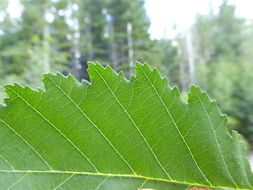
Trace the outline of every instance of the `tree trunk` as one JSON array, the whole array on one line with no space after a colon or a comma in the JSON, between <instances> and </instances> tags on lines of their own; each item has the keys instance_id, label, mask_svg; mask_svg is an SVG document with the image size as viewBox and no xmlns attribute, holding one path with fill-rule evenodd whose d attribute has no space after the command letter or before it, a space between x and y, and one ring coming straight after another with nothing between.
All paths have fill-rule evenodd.
<instances>
[{"instance_id":1,"label":"tree trunk","mask_svg":"<svg viewBox=\"0 0 253 190\"><path fill-rule=\"evenodd\" d=\"M49 27L47 23L43 30L43 71L46 73L50 72L50 45L48 40L49 40L50 35L49 31Z\"/></svg>"},{"instance_id":2,"label":"tree trunk","mask_svg":"<svg viewBox=\"0 0 253 190\"><path fill-rule=\"evenodd\" d=\"M133 23L129 22L127 24L127 36L128 52L128 57L130 69L130 73L134 72L133 71L134 65L134 59L133 61L134 54L133 45L132 30L132 24Z\"/></svg>"},{"instance_id":3,"label":"tree trunk","mask_svg":"<svg viewBox=\"0 0 253 190\"><path fill-rule=\"evenodd\" d=\"M192 41L192 36L190 28L187 32L186 30L186 44L187 52L188 62L189 72L190 84L193 83L194 83L195 77L195 65L193 52Z\"/></svg>"}]
</instances>

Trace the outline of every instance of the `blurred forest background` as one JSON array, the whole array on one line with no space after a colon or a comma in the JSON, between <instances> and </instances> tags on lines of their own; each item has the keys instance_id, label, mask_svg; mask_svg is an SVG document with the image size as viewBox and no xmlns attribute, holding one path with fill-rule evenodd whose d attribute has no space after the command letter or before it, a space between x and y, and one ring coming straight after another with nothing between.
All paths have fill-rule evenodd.
<instances>
[{"instance_id":1,"label":"blurred forest background","mask_svg":"<svg viewBox=\"0 0 253 190\"><path fill-rule=\"evenodd\" d=\"M180 33L170 39L152 39L148 31L150 25L150 21L146 13L145 0L20 0L21 14L19 18L13 18L7 10L9 0L0 0L0 102L3 102L4 93L3 84L17 82L24 84L28 84L33 87L42 86L41 78L42 73L59 71L64 74L71 73L79 80L88 78L86 71L88 61L97 61L103 64L110 64L116 71L124 70L127 76L134 72L133 65L136 60L158 68L164 76L168 77L171 85L177 85L185 95L191 83L197 84L207 91L212 98L217 100L223 112L229 115L228 123L230 129L235 129L244 135L248 142L253 143L253 29L253 20L245 19L235 15L235 6L224 0L216 13L210 8L209 14L197 15L194 23L187 31Z\"/></svg>"}]
</instances>

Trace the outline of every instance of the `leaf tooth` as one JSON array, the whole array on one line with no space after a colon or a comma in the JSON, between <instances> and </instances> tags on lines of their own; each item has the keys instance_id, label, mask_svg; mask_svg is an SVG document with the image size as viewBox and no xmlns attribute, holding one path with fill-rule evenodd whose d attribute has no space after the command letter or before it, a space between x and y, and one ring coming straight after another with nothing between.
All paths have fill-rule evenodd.
<instances>
[{"instance_id":1,"label":"leaf tooth","mask_svg":"<svg viewBox=\"0 0 253 190\"><path fill-rule=\"evenodd\" d=\"M44 81L46 78L51 77L55 77L56 75L57 74L50 73L47 73L43 74L42 80Z\"/></svg>"},{"instance_id":2,"label":"leaf tooth","mask_svg":"<svg viewBox=\"0 0 253 190\"><path fill-rule=\"evenodd\" d=\"M122 71L121 70L118 74L119 78L125 81L125 82L129 82L129 81L125 76L124 72Z\"/></svg>"},{"instance_id":3,"label":"leaf tooth","mask_svg":"<svg viewBox=\"0 0 253 190\"><path fill-rule=\"evenodd\" d=\"M133 75L129 77L131 78L129 79L130 83L131 83L136 80L136 76Z\"/></svg>"},{"instance_id":4,"label":"leaf tooth","mask_svg":"<svg viewBox=\"0 0 253 190\"><path fill-rule=\"evenodd\" d=\"M43 76L42 80L44 84L44 86L46 90L50 89L50 83L48 81L49 78L53 78L57 76L56 75L51 73L46 73L48 74L43 74Z\"/></svg>"},{"instance_id":5,"label":"leaf tooth","mask_svg":"<svg viewBox=\"0 0 253 190\"><path fill-rule=\"evenodd\" d=\"M87 62L88 68L90 68L90 66L95 65L95 63L90 61Z\"/></svg>"},{"instance_id":6,"label":"leaf tooth","mask_svg":"<svg viewBox=\"0 0 253 190\"><path fill-rule=\"evenodd\" d=\"M82 79L81 82L82 87L83 86L88 86L92 84L87 80L83 79Z\"/></svg>"},{"instance_id":7,"label":"leaf tooth","mask_svg":"<svg viewBox=\"0 0 253 190\"><path fill-rule=\"evenodd\" d=\"M79 86L82 84L77 80L76 79L73 75L69 73L66 77L67 81L71 83L73 85Z\"/></svg>"},{"instance_id":8,"label":"leaf tooth","mask_svg":"<svg viewBox=\"0 0 253 190\"><path fill-rule=\"evenodd\" d=\"M195 90L195 93L199 93L202 97L209 102L211 106L215 107L215 108L219 114L220 117L224 117L222 118L226 120L227 123L227 114L221 112L221 110L220 110L216 101L210 98L210 97L207 93L206 91L200 89L200 87L196 85L192 85L190 89L190 91L188 95L188 97L190 96L194 96L194 93L193 93ZM190 98L187 99L189 100L188 103L192 103L191 102Z\"/></svg>"},{"instance_id":9,"label":"leaf tooth","mask_svg":"<svg viewBox=\"0 0 253 190\"><path fill-rule=\"evenodd\" d=\"M106 79L106 76L110 75L111 77L109 78L114 78L116 80L127 82L129 82L126 78L123 72L118 73L109 66L108 65L106 66L105 67L98 63L97 64L91 63L90 62L89 67L87 70L91 79L93 85L94 84L98 81L100 81L101 76L100 75L104 76Z\"/></svg>"},{"instance_id":10,"label":"leaf tooth","mask_svg":"<svg viewBox=\"0 0 253 190\"><path fill-rule=\"evenodd\" d=\"M103 66L99 66L99 64L96 64L92 62L88 62L88 67L87 71L89 75L92 82L92 84L96 82L96 80L98 80L97 74L95 70L99 71L100 72L104 70L105 69L101 67Z\"/></svg>"},{"instance_id":11,"label":"leaf tooth","mask_svg":"<svg viewBox=\"0 0 253 190\"><path fill-rule=\"evenodd\" d=\"M157 68L153 68L153 69L147 64L143 64L139 62L136 63L137 73L138 71L138 66L140 69L141 67L143 71L147 74L155 75L155 76L159 77L159 78L163 83L164 81L164 84L162 84L167 86L169 84L167 78L162 75L161 74L158 70Z\"/></svg>"},{"instance_id":12,"label":"leaf tooth","mask_svg":"<svg viewBox=\"0 0 253 190\"><path fill-rule=\"evenodd\" d=\"M44 74L43 77L43 81L46 91L53 87L52 83L59 83L59 81L63 81L67 79L67 77L58 72L56 74L48 73L49 74Z\"/></svg>"},{"instance_id":13,"label":"leaf tooth","mask_svg":"<svg viewBox=\"0 0 253 190\"><path fill-rule=\"evenodd\" d=\"M11 98L7 97L3 99L4 104L0 104L1 105L0 110L1 108L2 107L7 107L8 104L9 106L10 100L10 99Z\"/></svg>"},{"instance_id":14,"label":"leaf tooth","mask_svg":"<svg viewBox=\"0 0 253 190\"><path fill-rule=\"evenodd\" d=\"M193 85L191 85L188 95L188 101L189 105L191 103L197 102L197 100L194 94L195 91L197 91L197 93L201 91L200 90L199 86Z\"/></svg>"},{"instance_id":15,"label":"leaf tooth","mask_svg":"<svg viewBox=\"0 0 253 190\"><path fill-rule=\"evenodd\" d=\"M98 70L105 70L105 67L104 67L100 64L97 62L93 63L95 62L88 62L88 70L91 70L95 68Z\"/></svg>"},{"instance_id":16,"label":"leaf tooth","mask_svg":"<svg viewBox=\"0 0 253 190\"><path fill-rule=\"evenodd\" d=\"M245 141L241 135L236 131L232 130L231 135L232 140L234 144L235 149L233 151L236 155L240 155L239 157L238 163L241 164L242 167L241 167L237 169L242 169L244 170L240 173L244 174L244 179L247 179L247 183L248 187L253 187L252 180L253 182L253 176L251 172L250 174L250 171L245 169L244 167L250 168L250 164L248 160L246 155L247 155L246 145ZM236 157L237 158L238 160L238 157ZM245 170L245 174L244 172Z\"/></svg>"},{"instance_id":17,"label":"leaf tooth","mask_svg":"<svg viewBox=\"0 0 253 190\"><path fill-rule=\"evenodd\" d=\"M6 93L10 99L12 99L16 97L16 94L13 94L13 90L22 89L24 88L20 85L16 83L12 84L14 85L5 85L5 87L4 88Z\"/></svg>"},{"instance_id":18,"label":"leaf tooth","mask_svg":"<svg viewBox=\"0 0 253 190\"><path fill-rule=\"evenodd\" d=\"M59 72L57 72L56 75L56 77L65 78L66 78L68 77Z\"/></svg>"},{"instance_id":19,"label":"leaf tooth","mask_svg":"<svg viewBox=\"0 0 253 190\"><path fill-rule=\"evenodd\" d=\"M110 72L110 73L115 75L116 77L120 79L124 79L124 77L127 82L127 78L126 80L124 73L122 71L118 73L108 65L107 65L103 68L104 67L99 64L98 65L102 67L102 69L103 69L108 72Z\"/></svg>"}]
</instances>

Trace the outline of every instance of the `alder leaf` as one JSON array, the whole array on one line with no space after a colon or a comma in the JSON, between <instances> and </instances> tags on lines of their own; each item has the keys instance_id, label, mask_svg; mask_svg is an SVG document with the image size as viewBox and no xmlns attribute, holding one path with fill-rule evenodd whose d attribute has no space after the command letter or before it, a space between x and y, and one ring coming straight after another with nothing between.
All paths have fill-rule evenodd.
<instances>
[{"instance_id":1,"label":"alder leaf","mask_svg":"<svg viewBox=\"0 0 253 190\"><path fill-rule=\"evenodd\" d=\"M207 95L195 86L191 87L188 98L188 103L182 102L178 89L169 87L166 79L161 77L157 70L151 70L148 66L137 63L135 67L136 75L127 81L122 72L118 74L108 67L90 63L88 71L92 82L83 81L79 84L70 74L67 78L60 74L48 74L44 75L45 90L36 91L28 87L22 87L17 84L4 86L9 98L5 100L6 106L0 106L0 189L95 189L126 190L147 188L184 190L190 186L200 186L210 188L243 189L253 189L253 177L241 137L235 132L229 133L226 126L226 117L220 113L215 102L210 101Z\"/></svg>"}]
</instances>

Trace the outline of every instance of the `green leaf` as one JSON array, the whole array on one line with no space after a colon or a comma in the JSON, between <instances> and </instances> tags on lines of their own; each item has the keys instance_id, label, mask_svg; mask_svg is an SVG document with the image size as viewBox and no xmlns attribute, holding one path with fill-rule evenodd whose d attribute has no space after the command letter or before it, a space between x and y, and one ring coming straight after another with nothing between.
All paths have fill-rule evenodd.
<instances>
[{"instance_id":1,"label":"green leaf","mask_svg":"<svg viewBox=\"0 0 253 190\"><path fill-rule=\"evenodd\" d=\"M78 83L70 74L67 78L59 74L55 75L49 74L44 75L45 91L41 90L36 91L28 87L22 87L17 84L5 86L9 98L5 100L6 106L0 107L0 189L114 189L136 189L141 188L170 189L186 189L188 185L202 186L216 188L253 189L253 177L241 138L236 132L229 133L226 126L226 117L220 113L215 102L210 101L206 93L201 92L198 87L192 86L189 93L188 103L182 102L178 89L169 87L166 79L161 77L157 70L151 70L148 66L137 63L136 68L136 76L127 81L122 72L117 74L109 67L104 68L98 64L90 63L88 71L92 81L91 84L85 81Z\"/></svg>"}]
</instances>

